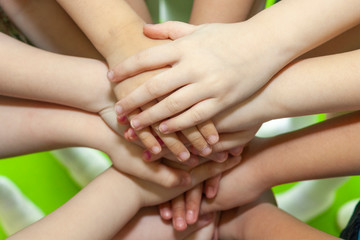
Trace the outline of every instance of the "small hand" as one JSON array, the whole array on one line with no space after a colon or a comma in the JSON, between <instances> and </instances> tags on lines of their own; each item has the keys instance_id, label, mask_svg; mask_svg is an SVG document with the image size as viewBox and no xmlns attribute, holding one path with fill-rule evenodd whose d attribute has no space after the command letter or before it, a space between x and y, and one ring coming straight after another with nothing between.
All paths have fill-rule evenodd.
<instances>
[{"instance_id":1,"label":"small hand","mask_svg":"<svg viewBox=\"0 0 360 240\"><path fill-rule=\"evenodd\" d=\"M213 117L218 113L230 107L243 101L261 88L271 77L276 71L273 63L260 52L259 43L256 37L256 32L252 31L246 23L231 24L212 24L198 27L178 22L168 22L163 24L152 26L146 26L144 30L146 35L155 38L166 38L177 39L171 43L166 44L149 49L129 58L113 70L113 81L118 81L143 71L170 65L173 67L151 78L118 103L119 114L126 114L133 109L161 96L170 94L157 104L139 114L131 120L131 125L136 129L140 129L153 123L173 116L178 115L160 124L160 131L164 133L170 133L193 126Z\"/></svg>"}]
</instances>

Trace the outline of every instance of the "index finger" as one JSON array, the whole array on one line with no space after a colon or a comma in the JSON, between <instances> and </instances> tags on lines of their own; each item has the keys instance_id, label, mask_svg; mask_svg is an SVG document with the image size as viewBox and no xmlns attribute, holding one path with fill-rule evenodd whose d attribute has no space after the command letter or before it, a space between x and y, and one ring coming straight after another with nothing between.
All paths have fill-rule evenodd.
<instances>
[{"instance_id":1,"label":"index finger","mask_svg":"<svg viewBox=\"0 0 360 240\"><path fill-rule=\"evenodd\" d=\"M169 43L162 45L153 47L142 51L124 60L123 62L109 70L108 75L108 79L112 82L118 82L123 80L127 78L138 74L147 71L160 68L166 66L172 65L179 60L180 54L176 47L174 47L173 43Z\"/></svg>"}]
</instances>

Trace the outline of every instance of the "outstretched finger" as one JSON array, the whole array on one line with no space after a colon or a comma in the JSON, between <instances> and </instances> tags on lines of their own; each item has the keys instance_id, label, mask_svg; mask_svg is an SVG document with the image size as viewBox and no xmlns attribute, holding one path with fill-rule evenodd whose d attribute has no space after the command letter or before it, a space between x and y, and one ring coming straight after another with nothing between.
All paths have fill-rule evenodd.
<instances>
[{"instance_id":1,"label":"outstretched finger","mask_svg":"<svg viewBox=\"0 0 360 240\"><path fill-rule=\"evenodd\" d=\"M186 220L187 224L193 224L197 221L200 210L200 206L202 197L202 188L203 184L199 184L199 185L185 193L185 198L186 216Z\"/></svg>"},{"instance_id":2,"label":"outstretched finger","mask_svg":"<svg viewBox=\"0 0 360 240\"><path fill-rule=\"evenodd\" d=\"M127 114L135 109L144 105L155 99L163 96L170 93L174 90L179 88L187 84L188 78L186 74L178 74L179 70L168 69L149 79L119 101L117 102L115 107L116 111L119 116L123 116Z\"/></svg>"},{"instance_id":3,"label":"outstretched finger","mask_svg":"<svg viewBox=\"0 0 360 240\"><path fill-rule=\"evenodd\" d=\"M169 39L174 40L185 36L190 34L194 32L196 28L196 26L182 22L174 21L168 21L163 23L157 24L148 24L144 26L144 34L148 37L155 39Z\"/></svg>"},{"instance_id":4,"label":"outstretched finger","mask_svg":"<svg viewBox=\"0 0 360 240\"><path fill-rule=\"evenodd\" d=\"M171 205L173 214L173 219L172 217L173 223L173 227L178 231L183 231L187 228L187 224L185 218L185 205L184 194L182 194L180 195L171 201Z\"/></svg>"},{"instance_id":5,"label":"outstretched finger","mask_svg":"<svg viewBox=\"0 0 360 240\"><path fill-rule=\"evenodd\" d=\"M219 187L220 180L221 178L221 174L218 175L206 181L205 182L204 190L205 194L208 199L211 199L215 197L218 191Z\"/></svg>"},{"instance_id":6,"label":"outstretched finger","mask_svg":"<svg viewBox=\"0 0 360 240\"><path fill-rule=\"evenodd\" d=\"M221 110L216 107L218 105L215 99L210 98L200 102L196 104L189 109L180 114L179 115L162 122L159 127L160 131L166 134L179 131L199 124L211 118L215 115ZM138 114L135 119L137 120L139 116Z\"/></svg>"},{"instance_id":7,"label":"outstretched finger","mask_svg":"<svg viewBox=\"0 0 360 240\"><path fill-rule=\"evenodd\" d=\"M168 201L168 202L163 203L159 205L159 210L161 218L165 220L169 220L172 219L173 213L172 215L171 202Z\"/></svg>"},{"instance_id":8,"label":"outstretched finger","mask_svg":"<svg viewBox=\"0 0 360 240\"><path fill-rule=\"evenodd\" d=\"M176 119L185 114L190 115L192 119L186 119L185 117L181 117L182 123L182 127L177 127L174 123L169 120L166 121L167 124L170 121L170 128L166 130L164 124L160 124L160 131L163 133L170 133L185 129L196 125L208 119L214 113L213 103L215 100L209 99L211 93L207 91L199 91L197 84L192 84L185 86L168 96L150 108L143 111L133 118L130 122L131 125L134 129L139 130L152 124L173 116L179 112L186 111L178 116L171 119ZM201 105L201 110L198 109L197 105ZM192 107L188 110L185 109Z\"/></svg>"},{"instance_id":9,"label":"outstretched finger","mask_svg":"<svg viewBox=\"0 0 360 240\"><path fill-rule=\"evenodd\" d=\"M126 59L121 63L114 67L110 69L107 75L108 79L112 82L118 82L130 77L146 71L152 70L167 66L170 66L179 60L181 55L176 47L173 46L173 43L167 43L167 44L156 46L142 51Z\"/></svg>"}]
</instances>

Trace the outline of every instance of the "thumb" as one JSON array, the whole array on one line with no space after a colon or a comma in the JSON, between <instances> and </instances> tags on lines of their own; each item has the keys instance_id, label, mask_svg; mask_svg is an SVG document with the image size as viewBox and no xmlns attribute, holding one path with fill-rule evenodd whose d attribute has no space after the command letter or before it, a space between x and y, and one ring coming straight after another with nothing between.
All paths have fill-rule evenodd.
<instances>
[{"instance_id":1,"label":"thumb","mask_svg":"<svg viewBox=\"0 0 360 240\"><path fill-rule=\"evenodd\" d=\"M174 40L185 36L190 34L195 31L196 27L196 26L189 24L181 22L173 21L170 21L159 24L148 24L144 26L144 34L148 37L155 39L169 39Z\"/></svg>"}]
</instances>

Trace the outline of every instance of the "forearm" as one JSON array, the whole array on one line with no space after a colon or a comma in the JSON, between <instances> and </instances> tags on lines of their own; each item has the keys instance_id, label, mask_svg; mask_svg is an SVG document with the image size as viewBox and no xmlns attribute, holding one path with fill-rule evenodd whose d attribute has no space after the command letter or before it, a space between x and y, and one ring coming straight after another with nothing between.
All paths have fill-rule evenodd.
<instances>
[{"instance_id":1,"label":"forearm","mask_svg":"<svg viewBox=\"0 0 360 240\"><path fill-rule=\"evenodd\" d=\"M108 141L114 141L115 138L119 138L119 141L123 141L105 125L99 116L92 114L56 105L4 97L0 97L0 103L1 112L6 113L1 115L1 132L3 133L0 146L1 158L9 157L36 152L74 146L82 146L95 148L103 150L99 143L104 143Z\"/></svg>"},{"instance_id":2,"label":"forearm","mask_svg":"<svg viewBox=\"0 0 360 240\"><path fill-rule=\"evenodd\" d=\"M215 0L207 1L209 0L194 0L193 6L191 15L189 23L196 25L207 23L229 23L243 21L246 19L255 0L227 0L223 1Z\"/></svg>"},{"instance_id":3,"label":"forearm","mask_svg":"<svg viewBox=\"0 0 360 240\"><path fill-rule=\"evenodd\" d=\"M96 50L88 39L80 30L73 21L59 5L55 1L39 0L18 0L12 1L0 0L0 4L1 6L10 18L17 26L30 40L36 46L49 51L74 56L87 57L99 59L103 58Z\"/></svg>"},{"instance_id":4,"label":"forearm","mask_svg":"<svg viewBox=\"0 0 360 240\"><path fill-rule=\"evenodd\" d=\"M356 112L333 119L307 128L268 139L264 139L262 144L252 149L250 143L250 158L245 162L250 172L256 174L261 186L265 186L264 189L281 184L297 181L341 176L356 175L360 173L360 168L359 157L360 151L356 143L360 140L360 113Z\"/></svg>"},{"instance_id":5,"label":"forearm","mask_svg":"<svg viewBox=\"0 0 360 240\"><path fill-rule=\"evenodd\" d=\"M356 50L351 52L302 60L287 67L274 77L273 81L266 88L263 93L271 105L273 110L266 117L270 119L305 115L328 112L334 112L356 110L360 108L360 95L358 89L358 80L360 76L359 68L354 63L360 62L360 50Z\"/></svg>"},{"instance_id":6,"label":"forearm","mask_svg":"<svg viewBox=\"0 0 360 240\"><path fill-rule=\"evenodd\" d=\"M312 239L339 239L335 237L315 229L282 211L273 205L268 203L261 203L243 213L242 227L238 229L244 230L239 235L239 239L275 239L279 240L284 239Z\"/></svg>"},{"instance_id":7,"label":"forearm","mask_svg":"<svg viewBox=\"0 0 360 240\"><path fill-rule=\"evenodd\" d=\"M10 239L105 239L110 239L133 217L140 208L140 204L139 197L135 189L136 187L131 179L112 168L110 168L94 180L70 200L58 209L44 218L9 238Z\"/></svg>"},{"instance_id":8,"label":"forearm","mask_svg":"<svg viewBox=\"0 0 360 240\"><path fill-rule=\"evenodd\" d=\"M256 29L260 31L264 45L268 47L277 44L272 49L264 52L270 52L278 57L276 63L284 66L293 59L323 43L328 40L358 24L360 20L360 3L356 0L349 1L345 4L336 0L326 1L326 5L323 0L306 0L302 1L292 0L286 0L280 2L256 15L247 21Z\"/></svg>"},{"instance_id":9,"label":"forearm","mask_svg":"<svg viewBox=\"0 0 360 240\"><path fill-rule=\"evenodd\" d=\"M101 61L83 58L64 56L44 51L24 44L5 35L1 34L1 55L7 57L0 60L1 81L2 85L0 91L1 95L32 99L56 103L83 109L96 112L102 109L114 101L110 84L106 78L107 66Z\"/></svg>"},{"instance_id":10,"label":"forearm","mask_svg":"<svg viewBox=\"0 0 360 240\"><path fill-rule=\"evenodd\" d=\"M115 0L107 1L105 5L101 2L93 0L89 1L83 1L79 0L75 1L63 0L58 0L58 2L67 12L79 26L88 37L101 54L106 58L110 66L117 64L126 57L130 56L139 51L154 45L156 41L150 40L143 35L143 27L144 21L131 8L124 0L119 1Z\"/></svg>"}]
</instances>

